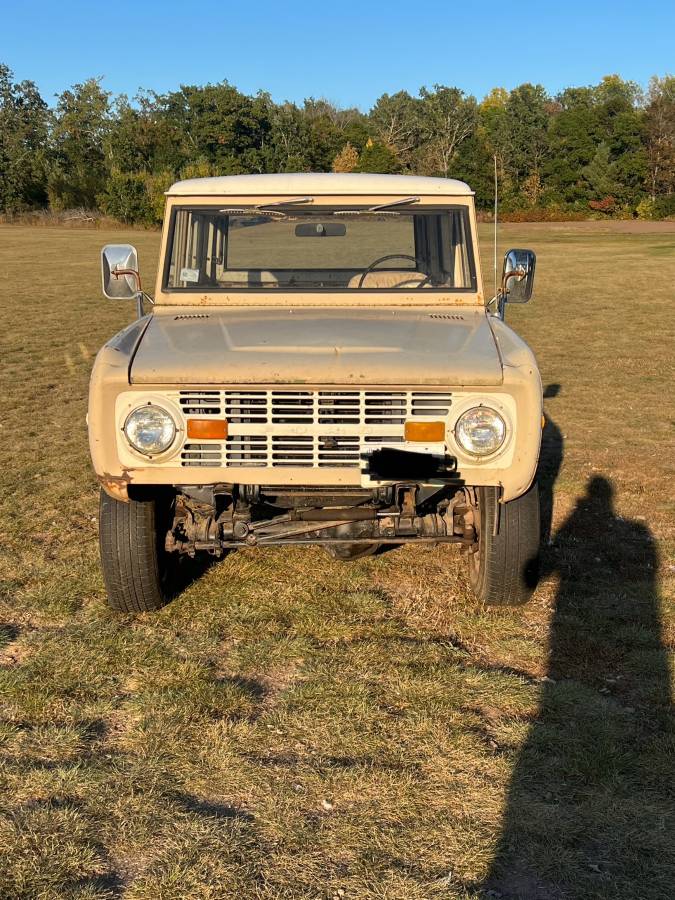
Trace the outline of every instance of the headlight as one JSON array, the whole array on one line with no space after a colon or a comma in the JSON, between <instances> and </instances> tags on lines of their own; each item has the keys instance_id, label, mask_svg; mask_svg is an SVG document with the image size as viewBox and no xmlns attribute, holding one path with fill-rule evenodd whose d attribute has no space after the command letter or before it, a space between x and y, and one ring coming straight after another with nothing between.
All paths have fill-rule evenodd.
<instances>
[{"instance_id":1,"label":"headlight","mask_svg":"<svg viewBox=\"0 0 675 900\"><path fill-rule=\"evenodd\" d=\"M149 404L133 411L127 418L124 425L124 432L131 446L141 453L149 456L161 453L168 449L174 441L176 430L176 426L172 417L162 408Z\"/></svg>"},{"instance_id":2,"label":"headlight","mask_svg":"<svg viewBox=\"0 0 675 900\"><path fill-rule=\"evenodd\" d=\"M455 426L455 436L458 444L468 453L475 456L487 456L497 451L502 445L506 437L506 426L502 417L493 409L481 406L470 409L460 416Z\"/></svg>"}]
</instances>

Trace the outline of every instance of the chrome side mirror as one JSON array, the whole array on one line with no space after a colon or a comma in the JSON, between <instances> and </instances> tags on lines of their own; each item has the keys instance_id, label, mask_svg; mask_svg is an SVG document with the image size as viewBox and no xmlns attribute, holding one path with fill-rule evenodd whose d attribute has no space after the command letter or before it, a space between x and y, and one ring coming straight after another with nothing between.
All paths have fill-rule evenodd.
<instances>
[{"instance_id":1,"label":"chrome side mirror","mask_svg":"<svg viewBox=\"0 0 675 900\"><path fill-rule=\"evenodd\" d=\"M110 299L134 299L141 291L141 283L138 268L138 258L136 249L132 245L120 244L111 244L103 247L101 254L102 280L102 287L104 296Z\"/></svg>"},{"instance_id":2,"label":"chrome side mirror","mask_svg":"<svg viewBox=\"0 0 675 900\"><path fill-rule=\"evenodd\" d=\"M536 255L532 250L524 249L511 249L506 252L504 259L501 289L502 299L510 303L525 303L529 301L532 295L536 261Z\"/></svg>"}]
</instances>

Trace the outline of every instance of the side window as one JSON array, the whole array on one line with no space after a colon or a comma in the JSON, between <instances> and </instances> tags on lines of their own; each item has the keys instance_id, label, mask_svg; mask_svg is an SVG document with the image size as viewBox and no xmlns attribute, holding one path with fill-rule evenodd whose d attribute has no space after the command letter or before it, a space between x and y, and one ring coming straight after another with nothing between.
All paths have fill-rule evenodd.
<instances>
[{"instance_id":1,"label":"side window","mask_svg":"<svg viewBox=\"0 0 675 900\"><path fill-rule=\"evenodd\" d=\"M451 271L454 273L453 286L464 288L471 288L470 243L470 237L466 212L455 211L450 214L451 224L450 246L452 257Z\"/></svg>"},{"instance_id":2,"label":"side window","mask_svg":"<svg viewBox=\"0 0 675 900\"><path fill-rule=\"evenodd\" d=\"M416 255L423 264L424 270L430 274L433 285L441 287L451 287L465 289L472 287L472 273L470 261L470 233L466 211L458 209L416 216L415 229Z\"/></svg>"},{"instance_id":3,"label":"side window","mask_svg":"<svg viewBox=\"0 0 675 900\"><path fill-rule=\"evenodd\" d=\"M168 286L175 288L216 284L223 270L226 255L227 233L227 217L186 210L178 210L175 214L175 220L168 275Z\"/></svg>"}]
</instances>

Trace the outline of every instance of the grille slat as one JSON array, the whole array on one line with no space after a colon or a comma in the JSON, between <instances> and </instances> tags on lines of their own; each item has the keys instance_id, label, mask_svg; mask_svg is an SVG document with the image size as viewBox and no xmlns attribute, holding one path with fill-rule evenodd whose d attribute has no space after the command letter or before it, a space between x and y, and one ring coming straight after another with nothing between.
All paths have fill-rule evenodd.
<instances>
[{"instance_id":1,"label":"grille slat","mask_svg":"<svg viewBox=\"0 0 675 900\"><path fill-rule=\"evenodd\" d=\"M414 392L413 391L411 401L411 416L448 416L451 404L451 394Z\"/></svg>"},{"instance_id":2,"label":"grille slat","mask_svg":"<svg viewBox=\"0 0 675 900\"><path fill-rule=\"evenodd\" d=\"M227 418L230 434L225 443L185 444L181 452L181 465L187 466L264 467L360 467L362 453L384 446L404 443L403 425L410 417L435 419L448 416L453 396L447 392L419 391L317 390L234 390L179 391L179 402L184 415L219 416ZM291 426L288 431L299 430L300 434L265 434L268 425L271 432L284 425Z\"/></svg>"},{"instance_id":3,"label":"grille slat","mask_svg":"<svg viewBox=\"0 0 675 900\"><path fill-rule=\"evenodd\" d=\"M186 466L197 467L220 466L222 463L222 444L214 442L212 443L186 443L183 447L181 454L181 465Z\"/></svg>"},{"instance_id":4,"label":"grille slat","mask_svg":"<svg viewBox=\"0 0 675 900\"><path fill-rule=\"evenodd\" d=\"M224 391L224 406L226 419L233 424L258 423L266 423L268 419L268 400L266 391Z\"/></svg>"},{"instance_id":5,"label":"grille slat","mask_svg":"<svg viewBox=\"0 0 675 900\"><path fill-rule=\"evenodd\" d=\"M226 465L230 467L266 467L268 463L268 443L266 435L233 435L226 440Z\"/></svg>"},{"instance_id":6,"label":"grille slat","mask_svg":"<svg viewBox=\"0 0 675 900\"><path fill-rule=\"evenodd\" d=\"M196 391L192 392L182 391L179 396L181 409L185 415L197 415L201 416L210 415L217 415L221 414L221 391Z\"/></svg>"}]
</instances>

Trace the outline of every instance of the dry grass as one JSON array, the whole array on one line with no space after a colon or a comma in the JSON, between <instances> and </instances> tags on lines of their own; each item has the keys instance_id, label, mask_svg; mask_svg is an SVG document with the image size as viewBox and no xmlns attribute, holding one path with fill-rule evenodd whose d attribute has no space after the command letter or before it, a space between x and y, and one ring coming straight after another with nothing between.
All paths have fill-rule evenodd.
<instances>
[{"instance_id":1,"label":"dry grass","mask_svg":"<svg viewBox=\"0 0 675 900\"><path fill-rule=\"evenodd\" d=\"M351 564L338 563L317 548L251 550L229 555L160 614L124 621L106 612L96 549L96 488L88 463L84 419L89 368L98 346L133 314L129 306L99 299L98 249L104 241L131 239L138 245L147 281L159 241L157 234L0 227L3 405L1 425L0 778L0 896L11 898L407 898L662 898L672 896L675 822L671 677L674 636L673 312L675 233L626 233L574 224L503 227L504 244L534 247L539 256L536 303L509 311L509 318L537 350L545 383L561 385L548 407L545 482L556 480L553 541L547 552L547 573L532 604L521 610L485 611L471 601L454 551L409 547Z\"/></svg>"}]
</instances>

